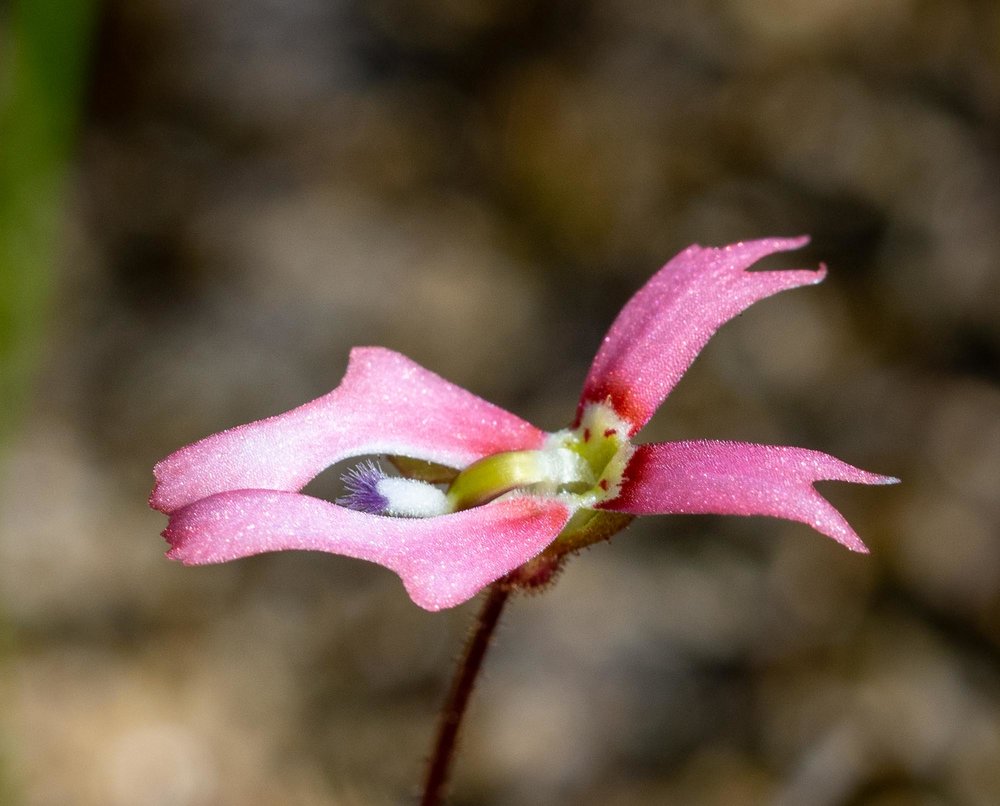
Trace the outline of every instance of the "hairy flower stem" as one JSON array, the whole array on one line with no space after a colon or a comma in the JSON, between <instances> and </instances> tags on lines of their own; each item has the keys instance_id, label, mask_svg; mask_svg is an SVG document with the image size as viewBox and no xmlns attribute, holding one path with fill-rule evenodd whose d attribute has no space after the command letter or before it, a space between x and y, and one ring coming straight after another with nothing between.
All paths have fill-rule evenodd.
<instances>
[{"instance_id":1,"label":"hairy flower stem","mask_svg":"<svg viewBox=\"0 0 1000 806\"><path fill-rule=\"evenodd\" d=\"M446 700L440 714L437 734L420 806L438 806L443 803L447 783L457 744L457 738L468 703L484 659L505 604L510 595L510 588L502 580L489 587L487 597L472 629L462 657L459 662Z\"/></svg>"}]
</instances>

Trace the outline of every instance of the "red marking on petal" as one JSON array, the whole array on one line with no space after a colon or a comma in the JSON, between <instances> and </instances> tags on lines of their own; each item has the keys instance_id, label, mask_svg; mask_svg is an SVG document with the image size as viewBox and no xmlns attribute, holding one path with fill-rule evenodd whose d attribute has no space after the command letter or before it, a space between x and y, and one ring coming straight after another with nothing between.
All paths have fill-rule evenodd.
<instances>
[{"instance_id":1,"label":"red marking on petal","mask_svg":"<svg viewBox=\"0 0 1000 806\"><path fill-rule=\"evenodd\" d=\"M574 427L578 426L583 414L583 409L590 403L599 401L613 410L620 419L631 425L627 436L631 437L637 433L648 418L646 412L647 407L643 400L644 394L641 390L633 389L627 381L622 381L612 376L607 376L587 390L587 398L580 401ZM585 432L585 439L589 438L589 432ZM605 437L612 434L605 433Z\"/></svg>"}]
</instances>

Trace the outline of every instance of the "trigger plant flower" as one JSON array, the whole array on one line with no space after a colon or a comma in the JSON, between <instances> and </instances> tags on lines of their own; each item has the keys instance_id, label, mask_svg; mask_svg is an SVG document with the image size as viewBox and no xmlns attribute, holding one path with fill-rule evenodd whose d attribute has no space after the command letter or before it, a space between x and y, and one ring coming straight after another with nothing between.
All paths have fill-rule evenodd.
<instances>
[{"instance_id":1,"label":"trigger plant flower","mask_svg":"<svg viewBox=\"0 0 1000 806\"><path fill-rule=\"evenodd\" d=\"M458 605L499 579L511 588L535 587L549 580L567 554L618 532L636 515L699 513L770 516L802 522L856 552L867 548L839 512L812 487L815 481L828 480L887 485L896 479L864 471L816 450L711 440L642 444L635 439L716 330L752 304L781 291L821 282L826 270L747 271L764 256L804 246L807 238L770 238L715 248L690 247L671 260L625 305L602 342L585 381L575 415L568 427L550 434L430 372L399 353L376 347L354 348L343 380L333 391L292 411L215 434L178 451L157 464L151 505L170 517L165 532L169 557L187 564L217 563L264 552L293 549L320 550L379 563L398 574L414 602L431 611ZM303 494L302 488L328 466L351 459L358 462L344 477L346 493L335 503ZM373 459L379 456L396 468L391 476Z\"/></svg>"}]
</instances>

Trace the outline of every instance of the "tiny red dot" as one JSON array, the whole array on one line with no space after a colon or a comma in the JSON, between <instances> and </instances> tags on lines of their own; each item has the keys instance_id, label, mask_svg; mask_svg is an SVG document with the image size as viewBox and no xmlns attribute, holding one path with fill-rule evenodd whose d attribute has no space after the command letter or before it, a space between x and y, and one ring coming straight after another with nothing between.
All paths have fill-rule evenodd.
<instances>
[{"instance_id":1,"label":"tiny red dot","mask_svg":"<svg viewBox=\"0 0 1000 806\"><path fill-rule=\"evenodd\" d=\"M607 490L608 488L608 481L605 479L601 479L598 484L599 487L603 490Z\"/></svg>"},{"instance_id":2,"label":"tiny red dot","mask_svg":"<svg viewBox=\"0 0 1000 806\"><path fill-rule=\"evenodd\" d=\"M590 440L590 429L585 427L583 437L585 442Z\"/></svg>"},{"instance_id":3,"label":"tiny red dot","mask_svg":"<svg viewBox=\"0 0 1000 806\"><path fill-rule=\"evenodd\" d=\"M604 431L604 437L609 437L617 433L616 429L612 428L609 428Z\"/></svg>"}]
</instances>

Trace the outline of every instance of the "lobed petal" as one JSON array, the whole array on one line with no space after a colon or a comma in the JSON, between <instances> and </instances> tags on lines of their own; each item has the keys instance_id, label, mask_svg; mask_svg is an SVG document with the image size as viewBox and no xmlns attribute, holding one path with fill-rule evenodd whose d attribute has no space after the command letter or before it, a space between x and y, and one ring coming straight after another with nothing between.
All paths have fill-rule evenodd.
<instances>
[{"instance_id":1,"label":"lobed petal","mask_svg":"<svg viewBox=\"0 0 1000 806\"><path fill-rule=\"evenodd\" d=\"M546 435L527 422L432 373L401 354L380 347L354 348L343 381L332 392L283 414L217 433L171 454L154 467L156 483L150 499L151 507L168 513L204 497L229 490L248 489L299 490L325 468L347 457L369 454L394 454L460 468L496 452L539 448Z\"/></svg>"},{"instance_id":2,"label":"lobed petal","mask_svg":"<svg viewBox=\"0 0 1000 806\"><path fill-rule=\"evenodd\" d=\"M317 498L294 493L269 490L239 490L210 496L174 512L163 535L171 546L166 556L191 565L215 563L266 552L291 549L319 550L376 562L398 573L414 603L430 611L448 608L468 600L487 585L531 559L554 540L571 515L566 505L556 500L533 497L511 497L457 513L431 518L388 518L347 509Z\"/></svg>"},{"instance_id":3,"label":"lobed petal","mask_svg":"<svg viewBox=\"0 0 1000 806\"><path fill-rule=\"evenodd\" d=\"M619 416L632 425L631 436L647 422L715 332L723 324L758 301L786 289L818 283L824 278L826 269L752 272L746 270L766 255L800 248L808 242L808 237L774 238L743 242L721 248L690 247L672 259L633 296L619 314L601 344L585 382L577 414L577 424L587 403L610 402Z\"/></svg>"},{"instance_id":4,"label":"lobed petal","mask_svg":"<svg viewBox=\"0 0 1000 806\"><path fill-rule=\"evenodd\" d=\"M865 545L839 512L812 487L813 483L822 480L834 480L865 484L893 484L899 480L858 469L826 454L806 449L719 441L693 441L638 446L625 471L625 479L619 497L601 504L600 508L638 515L682 513L699 514L766 515L805 523L854 551L867 552Z\"/></svg>"}]
</instances>

